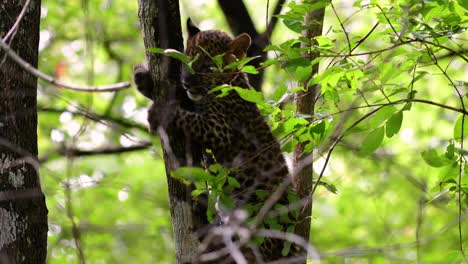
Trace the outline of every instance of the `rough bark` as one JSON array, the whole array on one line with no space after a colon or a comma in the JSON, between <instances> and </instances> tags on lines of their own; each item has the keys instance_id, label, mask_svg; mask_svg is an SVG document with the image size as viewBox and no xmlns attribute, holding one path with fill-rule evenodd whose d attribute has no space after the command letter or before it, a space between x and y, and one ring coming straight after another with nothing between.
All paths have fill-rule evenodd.
<instances>
[{"instance_id":1,"label":"rough bark","mask_svg":"<svg viewBox=\"0 0 468 264\"><path fill-rule=\"evenodd\" d=\"M199 164L201 158L200 149L196 146L190 144L182 132L169 127L166 131L160 131L160 137L162 142L166 167L166 172L168 184L171 216L173 225L176 256L177 263L182 263L195 257L199 242L194 232L205 222L206 211L201 205L193 201L191 196L192 186L187 186L170 176L170 172L180 166L191 166ZM169 48L183 51L183 41L180 22L179 5L178 0L138 0L139 9L138 13L145 45L146 48ZM176 102L185 108L190 108L191 104L180 84L180 73L181 65L179 61L152 53L147 51L146 55L148 66L155 84L154 99L164 102Z\"/></svg>"},{"instance_id":2,"label":"rough bark","mask_svg":"<svg viewBox=\"0 0 468 264\"><path fill-rule=\"evenodd\" d=\"M308 241L310 234L311 217L312 211L312 197L309 195L312 189L313 173L313 165L312 162L309 166L305 166L301 171L296 174L293 180L293 184L298 193L299 197L304 201L300 215L300 221L296 226L295 233ZM316 85L308 85L309 80L299 85L306 87L306 91L297 93L295 99L298 114L305 114L313 116L315 113L315 102L319 93L320 86ZM320 8L320 9L307 13L304 19L304 24L309 28L301 33L303 36L312 41L313 38L322 34L322 30L324 18L324 8ZM302 153L304 149L304 144L298 144L293 155L293 166L295 166L302 157ZM303 55L312 61L320 54L316 53L307 52ZM313 66L311 77L319 71L318 64ZM306 2L315 3L320 0L310 0ZM305 43L303 47L307 46Z\"/></svg>"},{"instance_id":3,"label":"rough bark","mask_svg":"<svg viewBox=\"0 0 468 264\"><path fill-rule=\"evenodd\" d=\"M247 54L250 57L261 56L250 63L250 64L257 68L261 66L259 65L267 59L267 53L262 50L269 44L269 39L278 19L274 15L279 14L285 1L286 0L278 0L265 32L261 33L258 32L249 14L247 9L242 0L217 0L225 16L229 26L234 35L238 35L242 33L248 33L252 39L252 43ZM259 69L259 74L253 75L249 73L249 83L258 91L260 91L262 86L264 74L263 69Z\"/></svg>"},{"instance_id":4,"label":"rough bark","mask_svg":"<svg viewBox=\"0 0 468 264\"><path fill-rule=\"evenodd\" d=\"M5 56L5 52L0 50L0 263L25 263L38 264L45 263L47 252L47 210L44 196L41 190L39 180L37 156L37 122L36 95L37 79L31 74L26 72ZM33 66L37 67L38 56L40 10L41 0L32 0L16 32L8 37L8 42L14 51ZM11 0L0 1L0 37L3 38L13 25L23 7L25 1Z\"/></svg>"}]
</instances>

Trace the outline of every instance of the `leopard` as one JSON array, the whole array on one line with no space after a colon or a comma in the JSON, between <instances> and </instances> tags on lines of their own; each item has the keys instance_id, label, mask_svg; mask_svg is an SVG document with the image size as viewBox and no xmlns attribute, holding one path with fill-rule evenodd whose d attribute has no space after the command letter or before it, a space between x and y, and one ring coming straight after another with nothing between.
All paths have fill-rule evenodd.
<instances>
[{"instance_id":1,"label":"leopard","mask_svg":"<svg viewBox=\"0 0 468 264\"><path fill-rule=\"evenodd\" d=\"M181 84L187 95L194 105L193 109L186 109L176 104L169 104L163 105L154 102L148 112L148 120L151 132L156 133L160 127L174 126L184 132L187 137L209 150L214 161L231 170L229 175L236 179L241 187L232 189L231 196L235 203L235 208L244 208L250 204L263 204L268 197L259 194L259 190L271 194L275 192L280 185L288 181L290 174L279 142L275 137L256 104L245 100L237 93L233 91L221 97L219 92L213 92L212 89L220 86L239 87L243 89L253 89L250 84L246 73L235 69L227 69L220 71L219 66L213 58L221 55L223 66L245 58L252 40L248 34L244 33L234 37L221 30L201 30L188 18L187 23L188 36L185 53L189 57L196 58L191 65L191 70L185 67L181 68ZM137 64L134 69L134 80L139 91L148 98L154 100L152 93L154 86L147 68L142 64ZM263 261L274 260L280 258L284 242L277 239L265 239L259 248ZM288 206L286 191L275 202ZM268 228L268 223L264 222L261 227ZM227 224L227 220L218 224ZM249 263L257 261L249 260Z\"/></svg>"}]
</instances>

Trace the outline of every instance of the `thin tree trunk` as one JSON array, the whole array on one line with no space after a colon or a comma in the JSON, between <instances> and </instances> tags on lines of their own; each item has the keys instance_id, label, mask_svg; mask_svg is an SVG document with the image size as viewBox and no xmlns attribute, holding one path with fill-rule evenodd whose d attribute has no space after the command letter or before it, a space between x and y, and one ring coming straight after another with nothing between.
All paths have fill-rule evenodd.
<instances>
[{"instance_id":1,"label":"thin tree trunk","mask_svg":"<svg viewBox=\"0 0 468 264\"><path fill-rule=\"evenodd\" d=\"M26 72L5 56L5 52L0 50L0 263L25 263L38 264L45 263L47 252L47 210L44 196L40 188L37 155L37 120L36 97L37 79L31 74ZM14 51L25 60L37 68L38 56L40 9L41 0L32 0L16 31L9 34L6 40ZM25 1L11 0L0 1L0 37L4 38L6 34L14 24L23 7Z\"/></svg>"},{"instance_id":2,"label":"thin tree trunk","mask_svg":"<svg viewBox=\"0 0 468 264\"><path fill-rule=\"evenodd\" d=\"M200 164L201 156L201 151L198 147L191 145L185 137L183 132L169 128L165 131L158 131L163 146L169 192L170 208L174 234L176 257L177 263L183 263L193 258L196 254L199 242L194 231L206 222L206 211L203 206L193 201L191 194L193 187L185 185L170 176L170 172L181 166L191 166ZM183 51L183 41L180 22L179 5L178 0L138 0L139 8L138 14L140 19L144 41L146 48L169 48ZM148 63L148 68L151 73L155 86L155 100L161 100L165 102L172 102L177 101L182 107L191 108L191 103L180 83L180 73L181 65L179 61L153 53L147 52L146 56Z\"/></svg>"},{"instance_id":3,"label":"thin tree trunk","mask_svg":"<svg viewBox=\"0 0 468 264\"><path fill-rule=\"evenodd\" d=\"M294 179L293 184L298 193L299 196L304 202L300 212L300 221L296 226L295 233L308 241L310 236L310 231L312 208L312 197L309 197L312 188L313 174L313 165L312 162L309 166L305 166L301 171L296 174ZM299 85L306 87L306 91L302 92L296 94L295 102L297 107L297 114L305 114L313 116L315 113L315 102L319 93L320 86L316 85L308 86L310 79ZM304 24L308 28L302 32L303 36L312 41L314 41L311 39L322 34L322 29L324 17L324 8L320 8L320 9L307 13L304 19ZM295 168L302 156L301 155L304 149L304 144L298 144L294 152L293 158L294 166ZM312 61L320 54L316 53L307 52L303 55ZM311 76L312 76L319 71L318 64L313 66ZM320 0L310 0L306 2L315 3ZM302 47L308 47L305 43Z\"/></svg>"}]
</instances>

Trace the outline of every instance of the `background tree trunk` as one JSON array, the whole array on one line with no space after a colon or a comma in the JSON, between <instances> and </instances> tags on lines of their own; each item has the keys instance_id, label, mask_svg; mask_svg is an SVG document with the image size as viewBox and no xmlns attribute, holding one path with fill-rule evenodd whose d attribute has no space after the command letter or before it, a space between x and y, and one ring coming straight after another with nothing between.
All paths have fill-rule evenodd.
<instances>
[{"instance_id":1,"label":"background tree trunk","mask_svg":"<svg viewBox=\"0 0 468 264\"><path fill-rule=\"evenodd\" d=\"M26 72L5 56L5 52L0 51L0 263L27 263L36 264L45 263L47 252L47 209L39 181L37 155L37 120L36 97L37 79L32 75ZM38 55L40 11L41 0L32 0L17 30L6 39L14 51L25 60L37 68ZM23 7L25 1L11 0L0 1L0 37L4 37L13 25Z\"/></svg>"},{"instance_id":2,"label":"background tree trunk","mask_svg":"<svg viewBox=\"0 0 468 264\"><path fill-rule=\"evenodd\" d=\"M300 222L296 225L295 232L309 242L312 210L312 197L310 196L312 188L313 178L313 163L311 163L296 174L293 180L293 184L299 196L304 202L300 212ZM299 85L300 85L306 88L306 90L302 92L297 92L295 100L298 114L305 114L313 116L315 113L315 102L320 94L320 89L319 85L308 85L310 79ZM314 11L307 13L304 19L304 25L308 27L308 29L303 31L302 35L311 41L310 45L313 45L313 37L321 36L324 18L324 6ZM304 144L298 144L293 154L294 169L296 168L299 160L301 159L304 148ZM316 53L307 52L303 55L311 60L313 60L320 54ZM319 71L319 64L315 64L312 69L311 77ZM320 0L310 0L306 2L315 3ZM305 42L302 46L306 47Z\"/></svg>"},{"instance_id":3,"label":"background tree trunk","mask_svg":"<svg viewBox=\"0 0 468 264\"><path fill-rule=\"evenodd\" d=\"M169 192L170 208L174 234L176 257L177 263L181 263L191 259L195 256L199 242L195 233L206 221L206 210L203 205L193 201L191 193L194 187L185 185L170 176L170 172L181 166L192 166L200 164L201 156L201 148L191 145L185 137L183 132L170 128L165 131L158 131L163 146ZM139 8L138 12L146 49L157 47L165 49L170 48L183 52L183 41L181 29L179 7L178 0L138 0ZM188 108L192 107L191 102L187 97L180 83L180 73L181 65L179 61L153 53L147 52L146 55L148 66L155 84L155 100L161 100L166 103L176 101L181 104L181 107Z\"/></svg>"},{"instance_id":4,"label":"background tree trunk","mask_svg":"<svg viewBox=\"0 0 468 264\"><path fill-rule=\"evenodd\" d=\"M267 53L262 50L270 43L270 37L278 21L276 15L280 13L285 0L277 0L270 18L265 18L265 23L267 19L269 19L267 29L262 33L258 32L245 5L242 0L218 0L218 3L222 10L230 28L233 34L236 35L243 33L249 34L252 39L252 43L248 50L248 56L251 57L260 56L249 63L250 64L257 68L261 66L260 64L267 59ZM263 69L260 69L258 74L249 74L249 81L252 87L258 91L261 91L263 81L264 73Z\"/></svg>"}]
</instances>

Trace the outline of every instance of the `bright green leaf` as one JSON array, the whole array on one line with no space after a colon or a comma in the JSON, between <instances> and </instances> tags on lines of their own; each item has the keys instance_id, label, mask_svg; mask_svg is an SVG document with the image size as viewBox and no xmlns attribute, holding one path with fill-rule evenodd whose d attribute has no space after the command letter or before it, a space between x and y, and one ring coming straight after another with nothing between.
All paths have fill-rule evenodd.
<instances>
[{"instance_id":1,"label":"bright green leaf","mask_svg":"<svg viewBox=\"0 0 468 264\"><path fill-rule=\"evenodd\" d=\"M287 91L287 89L286 85L279 85L275 90L275 91L272 96L272 100L276 102L278 102L283 96Z\"/></svg>"},{"instance_id":2,"label":"bright green leaf","mask_svg":"<svg viewBox=\"0 0 468 264\"><path fill-rule=\"evenodd\" d=\"M312 65L309 65L305 67L299 66L296 69L296 77L297 81L302 82L306 81L307 80L311 77L312 71Z\"/></svg>"},{"instance_id":3,"label":"bright green leaf","mask_svg":"<svg viewBox=\"0 0 468 264\"><path fill-rule=\"evenodd\" d=\"M360 153L364 155L368 155L374 152L381 144L383 140L384 136L384 127L382 126L374 130L369 133L363 142L362 145Z\"/></svg>"},{"instance_id":4,"label":"bright green leaf","mask_svg":"<svg viewBox=\"0 0 468 264\"><path fill-rule=\"evenodd\" d=\"M424 159L427 164L433 167L442 167L448 165L453 162L452 160L448 159L445 155L441 155L434 149L428 149L430 150L423 151L421 154L422 158Z\"/></svg>"},{"instance_id":5,"label":"bright green leaf","mask_svg":"<svg viewBox=\"0 0 468 264\"><path fill-rule=\"evenodd\" d=\"M370 128L374 128L380 126L390 118L394 115L394 113L398 111L398 109L396 107L392 106L387 106L383 107L379 110L371 117L370 116L369 125Z\"/></svg>"},{"instance_id":6,"label":"bright green leaf","mask_svg":"<svg viewBox=\"0 0 468 264\"><path fill-rule=\"evenodd\" d=\"M403 116L403 112L401 111L396 112L398 113L393 114L393 116L388 119L385 126L386 130L386 136L390 138L399 132L400 129L402 124Z\"/></svg>"},{"instance_id":7,"label":"bright green leaf","mask_svg":"<svg viewBox=\"0 0 468 264\"><path fill-rule=\"evenodd\" d=\"M180 61L184 63L188 63L191 59L191 57L186 55L185 54L174 49L170 49L152 48L151 48L146 49L150 52L161 54L171 57Z\"/></svg>"},{"instance_id":8,"label":"bright green leaf","mask_svg":"<svg viewBox=\"0 0 468 264\"><path fill-rule=\"evenodd\" d=\"M291 93L295 93L301 91L306 91L304 87L303 86L299 86L291 90Z\"/></svg>"},{"instance_id":9,"label":"bright green leaf","mask_svg":"<svg viewBox=\"0 0 468 264\"><path fill-rule=\"evenodd\" d=\"M202 168L196 167L181 167L171 172L171 176L182 181L187 184L191 182L211 181L212 180L214 176L209 173Z\"/></svg>"},{"instance_id":10,"label":"bright green leaf","mask_svg":"<svg viewBox=\"0 0 468 264\"><path fill-rule=\"evenodd\" d=\"M262 103L263 101L263 95L261 92L251 89L247 89L238 87L234 87L235 90L238 94L243 100L255 103Z\"/></svg>"},{"instance_id":11,"label":"bright green leaf","mask_svg":"<svg viewBox=\"0 0 468 264\"><path fill-rule=\"evenodd\" d=\"M254 66L250 65L246 65L248 66L244 66L241 70L243 72L245 72L251 74L258 74L258 71Z\"/></svg>"},{"instance_id":12,"label":"bright green leaf","mask_svg":"<svg viewBox=\"0 0 468 264\"><path fill-rule=\"evenodd\" d=\"M207 193L207 191L202 189L196 189L191 192L192 197L197 197L202 194Z\"/></svg>"},{"instance_id":13,"label":"bright green leaf","mask_svg":"<svg viewBox=\"0 0 468 264\"><path fill-rule=\"evenodd\" d=\"M229 175L228 180L228 184L233 187L236 188L240 188L240 184L234 177L230 177Z\"/></svg>"},{"instance_id":14,"label":"bright green leaf","mask_svg":"<svg viewBox=\"0 0 468 264\"><path fill-rule=\"evenodd\" d=\"M468 117L463 115L459 117L455 123L454 129L453 136L456 141L461 142L462 134L462 126L463 128L463 136L465 139L468 135Z\"/></svg>"}]
</instances>

